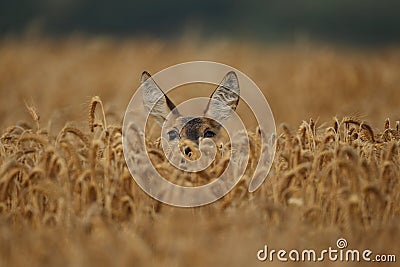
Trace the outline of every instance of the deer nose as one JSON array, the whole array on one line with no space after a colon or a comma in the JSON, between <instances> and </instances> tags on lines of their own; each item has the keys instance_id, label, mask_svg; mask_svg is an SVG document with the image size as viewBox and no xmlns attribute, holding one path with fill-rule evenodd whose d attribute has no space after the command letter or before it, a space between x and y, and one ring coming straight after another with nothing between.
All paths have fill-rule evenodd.
<instances>
[{"instance_id":1,"label":"deer nose","mask_svg":"<svg viewBox=\"0 0 400 267\"><path fill-rule=\"evenodd\" d=\"M188 154L192 151L191 150L187 145L184 149L184 153L187 155L190 155Z\"/></svg>"}]
</instances>

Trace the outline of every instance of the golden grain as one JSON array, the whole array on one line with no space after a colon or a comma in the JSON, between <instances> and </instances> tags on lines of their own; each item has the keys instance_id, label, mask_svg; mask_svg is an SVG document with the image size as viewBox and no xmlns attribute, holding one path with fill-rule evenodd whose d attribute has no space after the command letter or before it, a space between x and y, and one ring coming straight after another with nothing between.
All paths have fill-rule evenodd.
<instances>
[{"instance_id":1,"label":"golden grain","mask_svg":"<svg viewBox=\"0 0 400 267\"><path fill-rule=\"evenodd\" d=\"M154 42L140 44L129 41L118 44L108 40L82 41L77 37L71 42L44 41L37 46L11 41L1 42L0 89L16 84L22 95L30 94L23 88L29 83L40 89L47 80L27 74L25 78L16 74L32 71L36 64L18 64L4 56L7 51L14 57L36 63L39 57L51 69L52 81L46 90L72 91L74 96L51 105L43 101L39 105L42 116L32 104L25 104L30 116L28 122L19 122L26 112L11 108L21 103L4 101L0 114L4 128L0 141L0 266L7 266L218 266L253 266L258 246L266 243L275 248L333 248L338 237L348 238L352 248L373 247L375 252L396 253L399 248L400 188L399 121L385 119L399 103L386 96L399 92L398 84L399 54L396 49L364 56L322 48L308 51L291 51L263 52L264 48L250 49L245 45L218 43L202 51L211 58L247 68L255 81L263 87L279 124L283 122L277 133L275 158L265 183L254 193L248 193L248 187L260 156L261 144L268 145L258 128L249 131L250 157L245 174L236 187L219 201L197 209L181 209L162 204L146 195L131 177L122 153L121 120L132 85L129 80L141 64L157 70L162 66L192 58L196 51L195 45L181 45L172 49L183 53L168 53L171 49L169 44ZM143 158L135 158L140 140L145 140L152 162L165 179L180 185L197 186L212 182L226 170L232 153L241 153L239 149L232 151L230 143L219 144L215 161L205 170L195 174L187 174L171 166L165 158L160 141L142 139L144 133L133 123L128 129L134 159L141 164ZM98 89L107 88L104 95L92 97L89 107L89 128L76 125L66 112L59 117L49 116L59 107L85 100L79 90L88 84ZM388 102L387 106L372 102L367 105L368 117L361 120L358 116L332 117L349 103L360 108L366 93L381 87L378 97ZM230 55L230 50L243 54L242 63ZM310 119L311 114L328 122L325 127L319 120ZM357 86L348 78L349 74L357 78ZM116 87L120 96L109 97ZM45 125L46 120L57 126L51 127ZM147 63L157 58L155 65ZM77 67L67 72L71 64ZM59 51L56 56L48 51ZM121 82L122 76L131 77ZM270 266L281 266L271 261ZM117 103L115 110L108 108ZM324 262L314 266L326 266Z\"/></svg>"},{"instance_id":2,"label":"golden grain","mask_svg":"<svg viewBox=\"0 0 400 267\"><path fill-rule=\"evenodd\" d=\"M95 124L95 114L97 105L99 104L101 108L103 119L103 125L102 123L103 129L107 129L106 117L103 104L99 96L95 96L93 97L92 98L89 107L89 127L91 131L92 132L93 132L95 127L98 124Z\"/></svg>"}]
</instances>

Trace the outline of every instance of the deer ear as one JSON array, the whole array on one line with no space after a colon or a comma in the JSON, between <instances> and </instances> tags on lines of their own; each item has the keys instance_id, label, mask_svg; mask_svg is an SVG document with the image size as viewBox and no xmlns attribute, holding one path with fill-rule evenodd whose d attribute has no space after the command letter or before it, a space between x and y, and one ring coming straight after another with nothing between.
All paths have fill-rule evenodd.
<instances>
[{"instance_id":1,"label":"deer ear","mask_svg":"<svg viewBox=\"0 0 400 267\"><path fill-rule=\"evenodd\" d=\"M240 96L240 91L239 84L237 76L235 72L232 71L227 73L220 84L211 96L205 114L206 116L214 119L222 123L228 118L236 108L238 104Z\"/></svg>"},{"instance_id":2,"label":"deer ear","mask_svg":"<svg viewBox=\"0 0 400 267\"><path fill-rule=\"evenodd\" d=\"M141 86L143 102L145 108L148 113L161 125L163 124L167 117L169 113L175 109L175 105L172 102L164 93L156 83L148 72L144 71L141 78Z\"/></svg>"}]
</instances>

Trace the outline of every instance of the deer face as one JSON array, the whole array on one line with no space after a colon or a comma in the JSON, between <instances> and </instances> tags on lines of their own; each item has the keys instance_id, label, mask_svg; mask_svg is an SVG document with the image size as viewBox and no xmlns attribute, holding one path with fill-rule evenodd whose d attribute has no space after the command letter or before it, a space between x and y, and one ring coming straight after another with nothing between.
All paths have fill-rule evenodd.
<instances>
[{"instance_id":1,"label":"deer face","mask_svg":"<svg viewBox=\"0 0 400 267\"><path fill-rule=\"evenodd\" d=\"M209 101L202 116L194 117L186 116L182 116L176 108L172 101L168 98L155 82L149 73L143 72L141 81L141 85L144 105L146 109L150 114L164 129L167 134L167 138L169 142L176 142L185 143L190 142L198 147L200 138L210 138L215 139L219 137L223 123L229 118L236 108L239 101L240 90L237 75L233 71L226 74L222 81L210 97ZM193 149L186 145L182 145L182 152L189 156Z\"/></svg>"}]
</instances>

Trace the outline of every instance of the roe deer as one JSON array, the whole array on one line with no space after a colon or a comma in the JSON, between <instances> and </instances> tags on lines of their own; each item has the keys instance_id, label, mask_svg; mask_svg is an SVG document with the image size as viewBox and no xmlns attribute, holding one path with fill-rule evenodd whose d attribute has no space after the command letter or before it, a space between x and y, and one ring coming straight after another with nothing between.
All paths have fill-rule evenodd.
<instances>
[{"instance_id":1,"label":"roe deer","mask_svg":"<svg viewBox=\"0 0 400 267\"><path fill-rule=\"evenodd\" d=\"M238 104L240 96L240 91L238 79L236 73L232 71L227 73L224 77L222 81L212 94L203 115L198 117L182 116L176 108L172 101L170 100L156 83L149 73L145 71L142 75L141 80L142 93L144 106L151 116L162 126L166 120L171 111L174 121L173 125L165 125L169 141L174 141L185 142L190 141L198 147L200 138L217 138L220 133L222 125L236 108ZM182 151L185 155L190 156L192 149L188 146L183 146Z\"/></svg>"}]
</instances>

